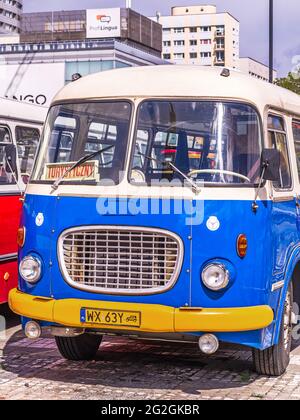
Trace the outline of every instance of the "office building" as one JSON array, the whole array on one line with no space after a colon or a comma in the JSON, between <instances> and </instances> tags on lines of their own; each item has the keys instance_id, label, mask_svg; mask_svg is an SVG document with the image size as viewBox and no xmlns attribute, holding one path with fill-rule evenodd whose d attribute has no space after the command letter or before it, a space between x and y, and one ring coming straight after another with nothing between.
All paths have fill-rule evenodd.
<instances>
[{"instance_id":1,"label":"office building","mask_svg":"<svg viewBox=\"0 0 300 420\"><path fill-rule=\"evenodd\" d=\"M179 64L192 64L208 66L224 66L234 68L238 68L239 59L240 31L240 25L238 20L228 13L218 13L216 7L208 5L190 6L173 7L172 12L170 16L161 16L159 12L153 19L162 25L163 29L163 58Z\"/></svg>"},{"instance_id":2,"label":"office building","mask_svg":"<svg viewBox=\"0 0 300 420\"><path fill-rule=\"evenodd\" d=\"M71 82L76 74L83 76L93 73L121 67L163 64L165 60L161 59L162 45L162 26L146 17L141 15L130 9L121 8L97 9L73 11L23 14L20 37L3 35L0 40L0 74L1 78L0 91L1 96L48 106L55 95L65 84Z\"/></svg>"},{"instance_id":3,"label":"office building","mask_svg":"<svg viewBox=\"0 0 300 420\"><path fill-rule=\"evenodd\" d=\"M21 17L23 6L23 0L0 0L0 34L4 34L19 33L20 31L20 27Z\"/></svg>"}]
</instances>

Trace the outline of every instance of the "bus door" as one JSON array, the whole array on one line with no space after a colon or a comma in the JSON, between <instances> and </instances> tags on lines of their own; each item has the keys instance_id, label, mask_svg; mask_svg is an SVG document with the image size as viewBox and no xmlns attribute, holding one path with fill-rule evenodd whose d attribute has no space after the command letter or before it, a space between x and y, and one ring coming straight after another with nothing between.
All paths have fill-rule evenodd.
<instances>
[{"instance_id":1,"label":"bus door","mask_svg":"<svg viewBox=\"0 0 300 420\"><path fill-rule=\"evenodd\" d=\"M19 223L21 207L20 196L20 191L17 182L18 175L13 175L7 166L5 158L6 148L13 144L12 134L8 126L0 125L0 303L6 302L8 293L11 288L17 286L17 247L16 236Z\"/></svg>"},{"instance_id":2,"label":"bus door","mask_svg":"<svg viewBox=\"0 0 300 420\"><path fill-rule=\"evenodd\" d=\"M292 151L288 146L288 140L287 119L282 115L270 113L268 117L268 134L270 146L280 151L281 156L280 171L280 182L273 183L272 190L273 201L272 216L272 231L273 259L272 263L273 271L272 276L274 283L284 280L284 272L291 254L291 250L299 243L299 210L297 200L297 190L298 182L297 178L292 176Z\"/></svg>"}]
</instances>

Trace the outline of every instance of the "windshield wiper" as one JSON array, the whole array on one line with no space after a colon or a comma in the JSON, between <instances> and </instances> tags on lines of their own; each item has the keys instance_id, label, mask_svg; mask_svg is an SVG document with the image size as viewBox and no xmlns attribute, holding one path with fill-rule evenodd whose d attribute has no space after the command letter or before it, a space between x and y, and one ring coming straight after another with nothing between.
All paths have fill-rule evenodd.
<instances>
[{"instance_id":1,"label":"windshield wiper","mask_svg":"<svg viewBox=\"0 0 300 420\"><path fill-rule=\"evenodd\" d=\"M139 151L139 155L142 156L151 161L162 164L162 165L166 164L172 168L172 169L180 175L190 184L193 189L197 193L201 192L201 190L195 182L193 181L185 174L171 162L165 161L160 160L156 158L153 158L140 152Z\"/></svg>"},{"instance_id":2,"label":"windshield wiper","mask_svg":"<svg viewBox=\"0 0 300 420\"><path fill-rule=\"evenodd\" d=\"M61 183L69 173L75 169L79 166L96 157L101 155L116 146L112 145L108 147L97 151L90 154L81 158L76 162L68 169L64 172L62 176L55 181L51 187L52 191L52 192L56 191Z\"/></svg>"}]
</instances>

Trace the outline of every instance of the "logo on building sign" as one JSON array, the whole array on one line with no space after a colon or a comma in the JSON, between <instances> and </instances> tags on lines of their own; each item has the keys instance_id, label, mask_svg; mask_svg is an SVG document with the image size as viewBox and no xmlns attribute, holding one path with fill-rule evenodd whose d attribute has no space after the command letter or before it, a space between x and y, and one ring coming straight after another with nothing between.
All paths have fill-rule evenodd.
<instances>
[{"instance_id":1,"label":"logo on building sign","mask_svg":"<svg viewBox=\"0 0 300 420\"><path fill-rule=\"evenodd\" d=\"M103 23L108 23L108 25L111 21L111 16L103 15L97 15L97 20Z\"/></svg>"},{"instance_id":2,"label":"logo on building sign","mask_svg":"<svg viewBox=\"0 0 300 420\"><path fill-rule=\"evenodd\" d=\"M35 95L27 94L29 95L21 95L17 96L15 95L11 96L11 97L6 95L7 100L8 99L11 99L22 102L27 102L33 104L40 105L42 106L46 104L48 99L47 98L46 96L42 94L33 96Z\"/></svg>"},{"instance_id":3,"label":"logo on building sign","mask_svg":"<svg viewBox=\"0 0 300 420\"><path fill-rule=\"evenodd\" d=\"M87 38L104 38L121 37L121 8L112 8L110 9L91 9L87 10Z\"/></svg>"}]
</instances>

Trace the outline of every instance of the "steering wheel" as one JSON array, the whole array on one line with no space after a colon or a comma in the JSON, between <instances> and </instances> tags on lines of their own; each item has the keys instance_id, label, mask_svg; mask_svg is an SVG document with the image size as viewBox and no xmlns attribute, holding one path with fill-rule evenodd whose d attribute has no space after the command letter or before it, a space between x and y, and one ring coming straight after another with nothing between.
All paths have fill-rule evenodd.
<instances>
[{"instance_id":1,"label":"steering wheel","mask_svg":"<svg viewBox=\"0 0 300 420\"><path fill-rule=\"evenodd\" d=\"M193 170L190 172L189 172L188 176L191 177L194 175L203 174L222 174L237 177L246 181L250 183L251 183L251 180L247 177L241 174L229 171L224 170L210 169L204 169L202 170Z\"/></svg>"}]
</instances>

